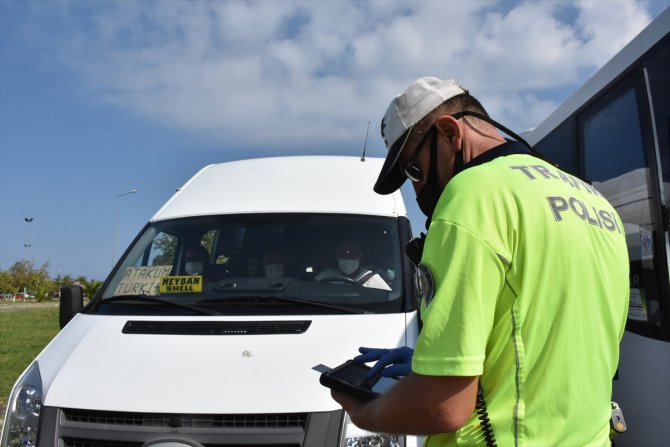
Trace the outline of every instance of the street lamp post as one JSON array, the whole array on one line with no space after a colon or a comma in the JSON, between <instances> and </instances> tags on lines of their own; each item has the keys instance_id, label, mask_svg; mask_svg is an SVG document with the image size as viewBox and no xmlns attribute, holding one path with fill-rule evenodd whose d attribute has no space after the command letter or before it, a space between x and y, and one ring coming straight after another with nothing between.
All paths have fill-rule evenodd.
<instances>
[{"instance_id":1,"label":"street lamp post","mask_svg":"<svg viewBox=\"0 0 670 447\"><path fill-rule=\"evenodd\" d=\"M26 237L24 245L25 249L25 256L24 261L28 261L30 243L30 239L29 230L30 226L29 224L33 221L33 217L25 217L24 220L26 223Z\"/></svg>"},{"instance_id":2,"label":"street lamp post","mask_svg":"<svg viewBox=\"0 0 670 447\"><path fill-rule=\"evenodd\" d=\"M117 195L115 199L114 214L113 242L112 261L112 269L115 264L115 259L116 237L117 217L118 201L119 198L127 195L139 192L139 189L133 189L127 192Z\"/></svg>"}]
</instances>

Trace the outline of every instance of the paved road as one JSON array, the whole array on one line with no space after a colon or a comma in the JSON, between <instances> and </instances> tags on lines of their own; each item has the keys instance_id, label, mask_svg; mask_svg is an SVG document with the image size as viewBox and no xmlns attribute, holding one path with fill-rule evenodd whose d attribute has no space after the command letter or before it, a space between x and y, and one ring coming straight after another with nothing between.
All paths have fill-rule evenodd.
<instances>
[{"instance_id":1,"label":"paved road","mask_svg":"<svg viewBox=\"0 0 670 447\"><path fill-rule=\"evenodd\" d=\"M15 303L7 302L0 302L0 312L5 311L10 311L26 309L46 308L55 307L59 307L59 302L55 301L56 302L38 303L31 303L13 302Z\"/></svg>"}]
</instances>

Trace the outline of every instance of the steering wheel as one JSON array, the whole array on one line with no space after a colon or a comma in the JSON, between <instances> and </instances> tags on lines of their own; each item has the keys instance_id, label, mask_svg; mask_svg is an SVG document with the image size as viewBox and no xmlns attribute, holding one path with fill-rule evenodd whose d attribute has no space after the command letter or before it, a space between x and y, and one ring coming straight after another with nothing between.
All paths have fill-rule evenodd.
<instances>
[{"instance_id":1,"label":"steering wheel","mask_svg":"<svg viewBox=\"0 0 670 447\"><path fill-rule=\"evenodd\" d=\"M332 283L347 283L359 286L362 286L357 281L351 278L342 276L343 277L337 276L327 276L329 277L325 277L318 279L316 279L317 282Z\"/></svg>"}]
</instances>

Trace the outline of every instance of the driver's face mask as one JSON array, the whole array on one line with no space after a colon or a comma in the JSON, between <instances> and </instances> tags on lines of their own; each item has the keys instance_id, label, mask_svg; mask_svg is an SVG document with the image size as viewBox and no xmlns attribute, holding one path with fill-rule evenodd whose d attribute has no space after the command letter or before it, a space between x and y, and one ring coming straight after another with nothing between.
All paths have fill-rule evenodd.
<instances>
[{"instance_id":1,"label":"driver's face mask","mask_svg":"<svg viewBox=\"0 0 670 447\"><path fill-rule=\"evenodd\" d=\"M204 267L204 263L202 262L187 262L185 265L185 269L186 273L190 275L194 275L202 273Z\"/></svg>"},{"instance_id":2,"label":"driver's face mask","mask_svg":"<svg viewBox=\"0 0 670 447\"><path fill-rule=\"evenodd\" d=\"M349 275L356 271L359 267L360 264L359 259L354 259L338 258L338 265L340 269L344 274Z\"/></svg>"},{"instance_id":3,"label":"driver's face mask","mask_svg":"<svg viewBox=\"0 0 670 447\"><path fill-rule=\"evenodd\" d=\"M277 263L273 263L271 264L267 264L264 266L265 274L266 277L274 278L278 278L283 277L284 273L284 268L283 264Z\"/></svg>"}]
</instances>

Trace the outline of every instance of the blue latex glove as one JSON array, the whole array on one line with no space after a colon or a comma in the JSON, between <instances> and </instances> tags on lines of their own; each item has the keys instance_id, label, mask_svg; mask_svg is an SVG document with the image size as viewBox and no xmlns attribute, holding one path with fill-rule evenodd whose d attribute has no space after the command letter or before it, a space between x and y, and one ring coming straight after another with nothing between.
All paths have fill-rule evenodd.
<instances>
[{"instance_id":1,"label":"blue latex glove","mask_svg":"<svg viewBox=\"0 0 670 447\"><path fill-rule=\"evenodd\" d=\"M368 378L372 377L377 374L380 374L384 377L399 377L408 375L411 371L411 364L413 353L413 348L405 347L390 349L359 347L359 351L361 355L355 357L353 360L358 363L367 363L373 361L377 361L368 374Z\"/></svg>"}]
</instances>

